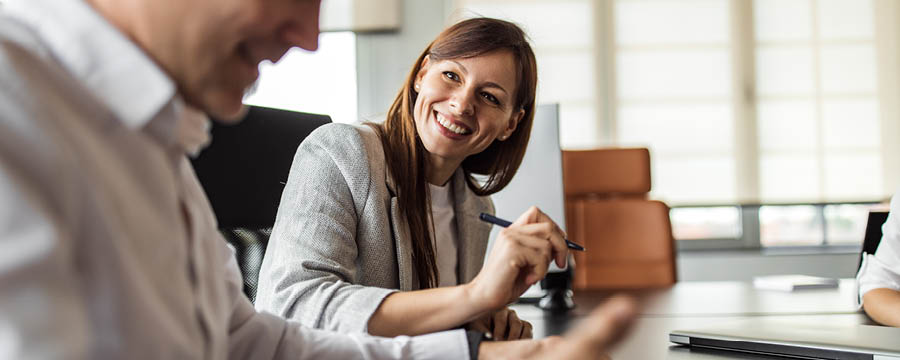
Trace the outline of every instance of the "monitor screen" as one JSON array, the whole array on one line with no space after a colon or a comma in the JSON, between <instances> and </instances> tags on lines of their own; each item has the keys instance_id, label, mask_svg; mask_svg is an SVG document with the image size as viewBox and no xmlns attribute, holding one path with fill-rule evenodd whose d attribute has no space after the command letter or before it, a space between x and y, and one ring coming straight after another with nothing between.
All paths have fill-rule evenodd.
<instances>
[{"instance_id":1,"label":"monitor screen","mask_svg":"<svg viewBox=\"0 0 900 360\"><path fill-rule=\"evenodd\" d=\"M526 154L516 174L510 183L501 191L492 196L497 216L510 221L514 221L532 205L537 206L565 229L563 182L561 158L562 157L559 138L558 105L554 104L537 106L533 125ZM495 225L491 234L490 248L500 229ZM558 269L553 265L550 270Z\"/></svg>"}]
</instances>

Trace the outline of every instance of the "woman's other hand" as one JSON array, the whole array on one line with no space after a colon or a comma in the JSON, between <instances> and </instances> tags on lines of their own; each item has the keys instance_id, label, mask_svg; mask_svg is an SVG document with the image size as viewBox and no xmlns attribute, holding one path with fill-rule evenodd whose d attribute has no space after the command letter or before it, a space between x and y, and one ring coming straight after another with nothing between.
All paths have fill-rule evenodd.
<instances>
[{"instance_id":1,"label":"woman's other hand","mask_svg":"<svg viewBox=\"0 0 900 360\"><path fill-rule=\"evenodd\" d=\"M515 311L506 307L488 314L472 322L468 325L468 329L482 332L490 335L493 340L509 340L532 339L532 326L529 322L519 319Z\"/></svg>"},{"instance_id":2,"label":"woman's other hand","mask_svg":"<svg viewBox=\"0 0 900 360\"><path fill-rule=\"evenodd\" d=\"M479 349L479 359L489 360L498 359L574 359L579 360L608 359L607 351L620 340L632 323L637 311L637 306L634 299L625 297L615 297L596 309L576 327L567 331L563 337L554 336L538 340L526 340L503 342L481 342Z\"/></svg>"}]
</instances>

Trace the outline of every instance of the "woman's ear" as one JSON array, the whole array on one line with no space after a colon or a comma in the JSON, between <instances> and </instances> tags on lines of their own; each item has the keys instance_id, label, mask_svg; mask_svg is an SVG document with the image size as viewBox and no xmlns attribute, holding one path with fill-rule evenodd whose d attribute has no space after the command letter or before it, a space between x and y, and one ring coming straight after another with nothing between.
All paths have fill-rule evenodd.
<instances>
[{"instance_id":1,"label":"woman's ear","mask_svg":"<svg viewBox=\"0 0 900 360\"><path fill-rule=\"evenodd\" d=\"M517 112L513 113L509 120L508 126L501 135L498 139L506 140L516 129L519 123L524 116L525 110L520 108Z\"/></svg>"},{"instance_id":2,"label":"woman's ear","mask_svg":"<svg viewBox=\"0 0 900 360\"><path fill-rule=\"evenodd\" d=\"M416 92L418 92L418 88L422 81L422 80L427 72L427 70L430 65L430 56L426 55L423 59L421 65L418 70L415 77L414 86Z\"/></svg>"}]
</instances>

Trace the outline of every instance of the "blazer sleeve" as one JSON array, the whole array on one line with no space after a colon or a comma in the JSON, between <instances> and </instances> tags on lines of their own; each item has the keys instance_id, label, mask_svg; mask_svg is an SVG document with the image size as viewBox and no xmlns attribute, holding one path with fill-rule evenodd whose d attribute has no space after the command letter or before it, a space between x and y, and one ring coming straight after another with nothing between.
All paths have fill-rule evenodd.
<instances>
[{"instance_id":1,"label":"blazer sleeve","mask_svg":"<svg viewBox=\"0 0 900 360\"><path fill-rule=\"evenodd\" d=\"M225 271L228 275L230 299L234 300L228 326L229 332L229 343L228 354L230 359L365 359L370 360L393 359L427 359L442 360L470 358L473 349L464 330L459 329L418 336L401 336L393 338L376 337L357 332L343 333L305 327L298 323L272 314L256 311L251 303L242 293L242 283L237 265L229 249L223 244L220 249L223 257L227 258Z\"/></svg>"},{"instance_id":2,"label":"blazer sleeve","mask_svg":"<svg viewBox=\"0 0 900 360\"><path fill-rule=\"evenodd\" d=\"M358 219L365 204L370 185L369 167L362 138L358 129L346 124L328 124L314 131L300 146L295 156L281 201L275 223L260 272L256 307L300 322L306 326L343 332L367 332L368 321L386 296L396 290L356 285L358 249L356 239Z\"/></svg>"}]
</instances>

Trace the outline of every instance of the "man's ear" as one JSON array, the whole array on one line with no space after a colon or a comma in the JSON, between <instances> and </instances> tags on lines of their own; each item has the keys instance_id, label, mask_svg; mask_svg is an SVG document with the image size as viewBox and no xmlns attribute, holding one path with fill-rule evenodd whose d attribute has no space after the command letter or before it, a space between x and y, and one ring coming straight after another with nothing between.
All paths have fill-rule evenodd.
<instances>
[{"instance_id":1,"label":"man's ear","mask_svg":"<svg viewBox=\"0 0 900 360\"><path fill-rule=\"evenodd\" d=\"M520 109L512 115L509 120L508 126L501 136L501 138L505 140L507 138L515 131L519 123L522 119L524 117L525 111L524 109Z\"/></svg>"},{"instance_id":2,"label":"man's ear","mask_svg":"<svg viewBox=\"0 0 900 360\"><path fill-rule=\"evenodd\" d=\"M430 56L426 55L423 59L422 63L418 70L416 74L414 83L417 84L421 84L421 82L427 72L428 67L430 66Z\"/></svg>"}]
</instances>

